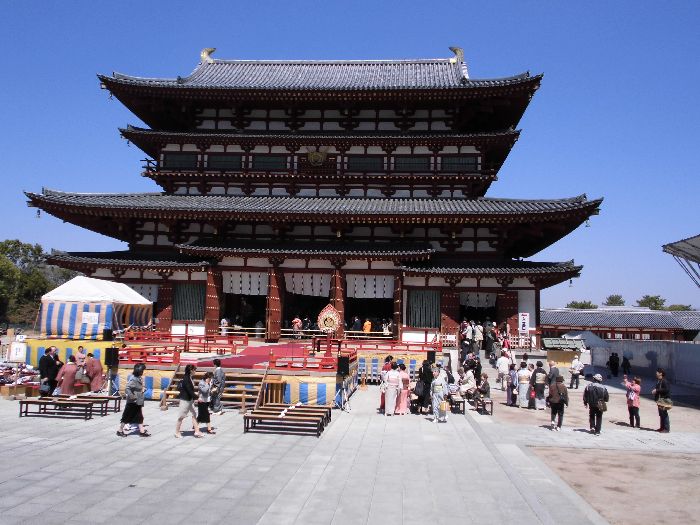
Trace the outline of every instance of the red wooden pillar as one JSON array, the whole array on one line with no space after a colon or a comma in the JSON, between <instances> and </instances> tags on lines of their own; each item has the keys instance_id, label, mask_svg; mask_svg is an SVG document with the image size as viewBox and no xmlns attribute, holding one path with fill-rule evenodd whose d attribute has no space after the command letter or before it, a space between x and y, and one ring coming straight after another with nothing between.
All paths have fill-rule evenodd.
<instances>
[{"instance_id":1,"label":"red wooden pillar","mask_svg":"<svg viewBox=\"0 0 700 525\"><path fill-rule=\"evenodd\" d=\"M223 295L223 286L222 275L220 271L215 269L208 269L207 274L204 319L205 323L205 333L208 335L216 335L219 331L220 320L221 302Z\"/></svg>"},{"instance_id":2,"label":"red wooden pillar","mask_svg":"<svg viewBox=\"0 0 700 525\"><path fill-rule=\"evenodd\" d=\"M156 320L157 318L157 329L161 331L170 332L172 325L173 286L171 281L166 281L160 284L158 291L157 308Z\"/></svg>"},{"instance_id":3,"label":"red wooden pillar","mask_svg":"<svg viewBox=\"0 0 700 525\"><path fill-rule=\"evenodd\" d=\"M403 313L403 298L402 277L399 275L395 275L394 280L394 286L393 297L394 301L393 318L393 335L396 340L400 340L401 336L401 328L403 321L402 315Z\"/></svg>"},{"instance_id":4,"label":"red wooden pillar","mask_svg":"<svg viewBox=\"0 0 700 525\"><path fill-rule=\"evenodd\" d=\"M331 305L338 311L340 318L340 324L336 332L336 337L340 339L344 338L344 308L345 286L345 274L337 267L333 272L331 281L330 300Z\"/></svg>"},{"instance_id":5,"label":"red wooden pillar","mask_svg":"<svg viewBox=\"0 0 700 525\"><path fill-rule=\"evenodd\" d=\"M441 333L446 334L456 334L459 324L460 303L459 298L459 293L453 289L442 289L441 294L440 308L441 314Z\"/></svg>"},{"instance_id":6,"label":"red wooden pillar","mask_svg":"<svg viewBox=\"0 0 700 525\"><path fill-rule=\"evenodd\" d=\"M268 292L266 306L266 342L276 342L280 339L281 333L282 310L281 297L281 289L283 286L283 278L279 267L273 267L268 269Z\"/></svg>"}]
</instances>

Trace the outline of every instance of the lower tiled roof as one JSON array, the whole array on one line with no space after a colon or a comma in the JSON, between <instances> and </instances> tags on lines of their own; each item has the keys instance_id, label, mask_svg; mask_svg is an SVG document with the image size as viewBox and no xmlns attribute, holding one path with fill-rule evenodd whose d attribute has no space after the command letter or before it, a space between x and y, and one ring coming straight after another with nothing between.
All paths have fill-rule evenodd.
<instances>
[{"instance_id":1,"label":"lower tiled roof","mask_svg":"<svg viewBox=\"0 0 700 525\"><path fill-rule=\"evenodd\" d=\"M115 268L185 269L192 268L200 268L209 266L210 261L201 258L184 255L174 252L145 252L123 251L113 251L111 252L54 252L49 257L49 262L63 266L95 266Z\"/></svg>"},{"instance_id":2,"label":"lower tiled roof","mask_svg":"<svg viewBox=\"0 0 700 525\"><path fill-rule=\"evenodd\" d=\"M541 325L575 327L641 328L683 329L682 325L675 316L673 312L629 307L619 308L581 309L541 309L540 319Z\"/></svg>"},{"instance_id":3,"label":"lower tiled roof","mask_svg":"<svg viewBox=\"0 0 700 525\"><path fill-rule=\"evenodd\" d=\"M446 264L436 262L417 264L406 264L401 267L408 274L432 274L441 275L450 274L483 276L488 275L528 276L535 275L554 275L564 273L578 274L583 267L575 265L573 261L563 262L503 261L499 262L450 263Z\"/></svg>"}]
</instances>

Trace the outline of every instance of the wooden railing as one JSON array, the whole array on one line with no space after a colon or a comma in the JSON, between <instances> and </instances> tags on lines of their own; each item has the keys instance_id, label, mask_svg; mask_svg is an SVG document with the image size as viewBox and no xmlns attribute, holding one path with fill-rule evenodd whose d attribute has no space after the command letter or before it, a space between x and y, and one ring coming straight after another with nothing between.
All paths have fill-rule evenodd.
<instances>
[{"instance_id":1,"label":"wooden railing","mask_svg":"<svg viewBox=\"0 0 700 525\"><path fill-rule=\"evenodd\" d=\"M248 335L235 336L231 335L208 335L204 336L172 334L168 332L154 331L136 331L125 333L125 341L134 344L143 344L156 346L154 343L161 343L157 346L168 345L177 345L182 352L201 352L236 353L249 344Z\"/></svg>"}]
</instances>

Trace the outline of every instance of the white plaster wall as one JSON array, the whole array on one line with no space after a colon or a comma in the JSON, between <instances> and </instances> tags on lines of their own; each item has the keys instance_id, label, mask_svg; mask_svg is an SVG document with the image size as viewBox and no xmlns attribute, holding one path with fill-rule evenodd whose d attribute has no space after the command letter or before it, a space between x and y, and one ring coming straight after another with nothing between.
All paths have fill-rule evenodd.
<instances>
[{"instance_id":1,"label":"white plaster wall","mask_svg":"<svg viewBox=\"0 0 700 525\"><path fill-rule=\"evenodd\" d=\"M518 313L525 312L530 313L530 330L536 330L536 290L520 290L518 293Z\"/></svg>"}]
</instances>

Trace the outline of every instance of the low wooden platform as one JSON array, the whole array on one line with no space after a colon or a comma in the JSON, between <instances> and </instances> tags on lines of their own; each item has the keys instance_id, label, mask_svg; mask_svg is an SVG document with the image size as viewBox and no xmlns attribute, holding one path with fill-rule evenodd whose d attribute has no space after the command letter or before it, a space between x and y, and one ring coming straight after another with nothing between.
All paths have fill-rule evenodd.
<instances>
[{"instance_id":1,"label":"low wooden platform","mask_svg":"<svg viewBox=\"0 0 700 525\"><path fill-rule=\"evenodd\" d=\"M33 398L29 399L19 400L19 417L37 416L50 417L79 417L87 420L92 418L93 412L93 403L88 401L80 400L71 400L56 398ZM30 412L30 407L37 407L37 412ZM104 404L106 413L106 401Z\"/></svg>"}]
</instances>

